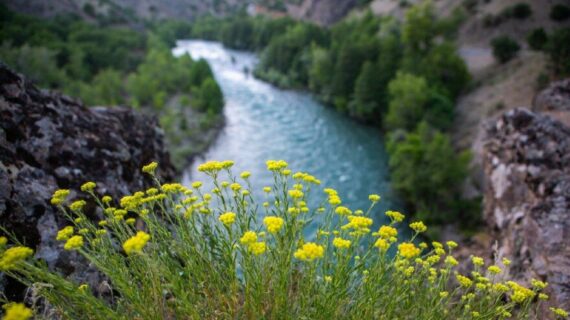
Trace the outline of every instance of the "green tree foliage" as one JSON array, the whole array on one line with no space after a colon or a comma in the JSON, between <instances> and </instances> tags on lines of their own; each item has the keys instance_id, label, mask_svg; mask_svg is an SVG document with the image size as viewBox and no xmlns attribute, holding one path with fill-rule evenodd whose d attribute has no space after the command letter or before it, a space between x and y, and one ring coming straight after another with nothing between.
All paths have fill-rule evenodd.
<instances>
[{"instance_id":1,"label":"green tree foliage","mask_svg":"<svg viewBox=\"0 0 570 320\"><path fill-rule=\"evenodd\" d=\"M570 6L562 4L555 4L551 9L550 14L550 18L555 21L559 21L558 22L567 20L570 16Z\"/></svg>"},{"instance_id":2,"label":"green tree foliage","mask_svg":"<svg viewBox=\"0 0 570 320\"><path fill-rule=\"evenodd\" d=\"M56 52L44 47L33 47L26 44L18 48L13 47L10 43L4 42L0 47L0 59L15 70L24 74L30 79L41 86L49 88L55 88L63 86L68 81L65 72L57 68L56 57Z\"/></svg>"},{"instance_id":3,"label":"green tree foliage","mask_svg":"<svg viewBox=\"0 0 570 320\"><path fill-rule=\"evenodd\" d=\"M308 63L310 56L310 49L312 44L325 45L328 40L327 32L323 29L315 25L308 23L299 23L288 29L286 33L272 40L262 54L261 60L257 67L256 74L262 75L273 70L284 75L289 79L291 83L299 86L308 84Z\"/></svg>"},{"instance_id":4,"label":"green tree foliage","mask_svg":"<svg viewBox=\"0 0 570 320\"><path fill-rule=\"evenodd\" d=\"M565 28L554 31L550 36L549 40L546 46L546 50L551 60L555 73L562 75L570 75L570 28Z\"/></svg>"},{"instance_id":5,"label":"green tree foliage","mask_svg":"<svg viewBox=\"0 0 570 320\"><path fill-rule=\"evenodd\" d=\"M220 113L222 109L224 104L224 100L222 92L220 88L213 78L210 77L204 81L201 85L199 90L196 95L197 100L198 98L197 104L199 108L212 114L216 114Z\"/></svg>"},{"instance_id":6,"label":"green tree foliage","mask_svg":"<svg viewBox=\"0 0 570 320\"><path fill-rule=\"evenodd\" d=\"M352 116L362 119L380 118L378 114L379 112L379 102L384 89L381 83L377 81L376 77L378 73L378 67L374 62L366 61L362 67L359 75L356 81L354 92L354 97L349 106L349 111Z\"/></svg>"},{"instance_id":7,"label":"green tree foliage","mask_svg":"<svg viewBox=\"0 0 570 320\"><path fill-rule=\"evenodd\" d=\"M457 153L452 146L448 136L436 130L431 129L426 123L422 121L414 131L404 134L393 133L387 147L391 155L389 163L392 174L392 184L413 206L419 219L437 224L448 223L452 221L461 221L466 213L452 209L459 207L461 185L467 173L467 168L470 158L468 153Z\"/></svg>"},{"instance_id":8,"label":"green tree foliage","mask_svg":"<svg viewBox=\"0 0 570 320\"><path fill-rule=\"evenodd\" d=\"M399 72L395 78L388 85L389 94L391 98L388 108L388 112L385 119L385 125L386 129L391 130L398 129L413 130L422 119L424 114L425 107L430 98L428 83L424 78L407 73Z\"/></svg>"},{"instance_id":9,"label":"green tree foliage","mask_svg":"<svg viewBox=\"0 0 570 320\"><path fill-rule=\"evenodd\" d=\"M548 41L548 36L544 29L542 28L537 28L530 32L527 37L527 41L529 45L530 48L534 50L542 50L545 46Z\"/></svg>"},{"instance_id":10,"label":"green tree foliage","mask_svg":"<svg viewBox=\"0 0 570 320\"><path fill-rule=\"evenodd\" d=\"M511 38L507 36L500 36L492 39L491 43L493 54L497 61L501 63L505 63L509 61L514 58L520 49L519 45L516 41Z\"/></svg>"},{"instance_id":11,"label":"green tree foliage","mask_svg":"<svg viewBox=\"0 0 570 320\"><path fill-rule=\"evenodd\" d=\"M406 46L410 51L420 55L430 49L438 30L437 21L431 1L424 1L419 4L410 8L405 14L404 24L402 26L402 39Z\"/></svg>"},{"instance_id":12,"label":"green tree foliage","mask_svg":"<svg viewBox=\"0 0 570 320\"><path fill-rule=\"evenodd\" d=\"M532 14L532 9L528 3L524 3L522 2L516 4L512 6L512 16L517 19L525 19L531 16Z\"/></svg>"}]
</instances>

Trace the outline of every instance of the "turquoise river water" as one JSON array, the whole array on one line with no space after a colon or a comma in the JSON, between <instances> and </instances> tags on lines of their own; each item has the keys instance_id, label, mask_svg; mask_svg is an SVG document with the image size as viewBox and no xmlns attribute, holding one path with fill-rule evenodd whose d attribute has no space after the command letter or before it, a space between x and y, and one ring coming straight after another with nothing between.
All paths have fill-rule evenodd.
<instances>
[{"instance_id":1,"label":"turquoise river water","mask_svg":"<svg viewBox=\"0 0 570 320\"><path fill-rule=\"evenodd\" d=\"M266 170L265 161L269 159L282 159L287 161L293 171L310 172L322 181L321 188L332 187L338 191L344 205L352 209L367 209L369 205L368 194L375 193L382 195L382 201L375 207L373 216L377 224L384 221L384 211L399 209L398 202L390 187L387 157L380 132L376 129L358 123L318 102L308 93L280 89L251 76L244 70L252 70L257 60L255 54L225 49L219 43L196 40L178 41L172 52L176 55L188 53L195 59L204 58L209 62L224 94L226 125L211 148L194 162L185 172L183 180L186 185L195 180L206 180L196 169L199 164L208 160L235 160L235 174L245 170L252 171L253 194L260 199L265 198L261 187L272 184L272 174Z\"/></svg>"}]
</instances>

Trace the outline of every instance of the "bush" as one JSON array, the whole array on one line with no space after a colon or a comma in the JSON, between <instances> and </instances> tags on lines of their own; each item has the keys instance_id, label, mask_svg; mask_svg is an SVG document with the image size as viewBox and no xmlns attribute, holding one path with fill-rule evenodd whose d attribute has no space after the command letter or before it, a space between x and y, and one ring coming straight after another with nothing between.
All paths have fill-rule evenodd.
<instances>
[{"instance_id":1,"label":"bush","mask_svg":"<svg viewBox=\"0 0 570 320\"><path fill-rule=\"evenodd\" d=\"M570 28L565 28L554 31L549 38L546 50L549 55L551 61L554 68L555 73L562 75L570 75Z\"/></svg>"},{"instance_id":2,"label":"bush","mask_svg":"<svg viewBox=\"0 0 570 320\"><path fill-rule=\"evenodd\" d=\"M470 157L468 153L457 153L452 146L448 136L430 128L426 123L422 121L414 131L406 134L400 139L392 137L388 144L388 150L390 154L390 163L392 185L413 207L420 218L432 223L440 224L445 223L461 223L472 219L463 212L458 212L454 210L460 198L460 187L467 175L467 168Z\"/></svg>"},{"instance_id":3,"label":"bush","mask_svg":"<svg viewBox=\"0 0 570 320\"><path fill-rule=\"evenodd\" d=\"M509 61L514 58L520 49L520 47L516 41L511 38L507 36L499 36L501 37L494 38L491 42L494 57L501 63L505 63Z\"/></svg>"},{"instance_id":4,"label":"bush","mask_svg":"<svg viewBox=\"0 0 570 320\"><path fill-rule=\"evenodd\" d=\"M513 5L511 11L512 9L512 17L516 18L517 19L525 19L531 16L532 14L532 10L529 4L525 3L516 3L518 4Z\"/></svg>"},{"instance_id":5,"label":"bush","mask_svg":"<svg viewBox=\"0 0 570 320\"><path fill-rule=\"evenodd\" d=\"M395 78L389 83L388 90L390 97L390 102L388 108L388 112L385 119L385 125L386 129L391 130L398 129L413 130L422 119L425 111L424 109L427 102L430 98L430 94L427 82L424 78L410 74L399 72Z\"/></svg>"},{"instance_id":6,"label":"bush","mask_svg":"<svg viewBox=\"0 0 570 320\"><path fill-rule=\"evenodd\" d=\"M527 41L529 45L530 48L534 50L542 50L548 41L548 36L543 28L537 28L530 32L528 36L527 37Z\"/></svg>"},{"instance_id":7,"label":"bush","mask_svg":"<svg viewBox=\"0 0 570 320\"><path fill-rule=\"evenodd\" d=\"M339 205L342 199L334 189L324 189L328 196L323 199L311 193L321 182L307 173L291 174L284 161L267 161L276 181L262 201L268 200L261 212L250 187L249 172L242 173L240 182L231 174L232 161L206 163L197 168L209 176L207 183L218 187L211 194L203 192L202 183L196 182L189 188L176 183L160 184L155 178L156 186L115 201L95 195L96 183L90 182L81 186L90 198L67 203L68 190L57 190L52 200L69 220L70 225L58 232L57 239L66 250L75 251L104 275L113 293L112 299L96 296L88 285L75 282L49 270L45 263L29 259L34 251L19 244L7 246L7 238L2 238L0 250L0 270L34 289L35 298L44 298L53 309L71 319L113 320L118 319L340 319L402 319L458 319L466 317L487 320L515 316L522 319L543 302L536 298L547 284L532 279L530 288L495 275L509 268L510 260L485 262L481 257L471 258L477 274L473 277L456 273L455 242L426 244L415 240L428 229L423 222L410 223L410 236L398 236L398 229L405 216L395 211L386 211L385 224L376 232L371 232L379 195L369 195L371 203L367 211L354 211ZM106 215L100 222L92 222L86 214L87 202L97 202ZM31 310L15 304L6 306L7 312L26 311L31 317ZM143 171L152 174L156 168L156 163L144 167ZM313 200L323 203L322 207L312 207ZM236 181L229 185L222 180Z\"/></svg>"},{"instance_id":8,"label":"bush","mask_svg":"<svg viewBox=\"0 0 570 320\"><path fill-rule=\"evenodd\" d=\"M566 5L560 4L555 4L551 9L550 14L550 18L555 21L564 21L570 18L570 7Z\"/></svg>"}]
</instances>

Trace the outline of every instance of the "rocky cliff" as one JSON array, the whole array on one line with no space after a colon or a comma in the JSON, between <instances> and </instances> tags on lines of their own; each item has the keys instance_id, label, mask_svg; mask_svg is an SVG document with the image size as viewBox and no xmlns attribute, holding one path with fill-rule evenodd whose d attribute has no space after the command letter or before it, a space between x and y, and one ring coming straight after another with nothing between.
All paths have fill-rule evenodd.
<instances>
[{"instance_id":1,"label":"rocky cliff","mask_svg":"<svg viewBox=\"0 0 570 320\"><path fill-rule=\"evenodd\" d=\"M570 306L570 127L558 120L561 113L570 100L563 102L559 98L570 92L570 80L564 83L556 83L537 97L534 109L549 112L541 113L519 108L505 113L488 128L483 151L483 160L486 182L484 202L484 217L492 238L490 243L496 243L498 255L511 258L513 262L509 271L512 276L519 280L532 277L550 282L550 292L556 303L567 308Z\"/></svg>"},{"instance_id":2,"label":"rocky cliff","mask_svg":"<svg viewBox=\"0 0 570 320\"><path fill-rule=\"evenodd\" d=\"M61 188L76 190L86 181L96 181L98 193L117 197L144 187L145 181L140 169L145 164L155 160L161 164L159 173L166 179L173 179L175 174L163 142L163 133L154 118L140 114L128 108L88 108L66 96L40 90L21 76L13 72L0 62L0 225L16 234L28 245L37 249L37 256L44 259L51 265L68 274L75 272L78 277L93 277L95 273L87 273L84 267L79 274L72 264L68 252L62 253L60 244L55 242L55 233L65 222L49 201L54 190ZM6 292L18 292L15 284L7 281ZM98 214L93 209L91 215ZM78 196L72 192L72 197Z\"/></svg>"}]
</instances>

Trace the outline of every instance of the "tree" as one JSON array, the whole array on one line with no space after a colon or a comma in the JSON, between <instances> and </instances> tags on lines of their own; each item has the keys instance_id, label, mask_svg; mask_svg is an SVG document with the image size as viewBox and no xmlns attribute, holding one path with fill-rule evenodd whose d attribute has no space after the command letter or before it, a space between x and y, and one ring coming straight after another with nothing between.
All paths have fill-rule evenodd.
<instances>
[{"instance_id":1,"label":"tree","mask_svg":"<svg viewBox=\"0 0 570 320\"><path fill-rule=\"evenodd\" d=\"M534 50L542 50L548 41L548 36L543 28L537 28L530 32L528 36L527 37L527 41L529 45L530 48Z\"/></svg>"},{"instance_id":2,"label":"tree","mask_svg":"<svg viewBox=\"0 0 570 320\"><path fill-rule=\"evenodd\" d=\"M380 114L380 100L384 89L379 81L377 81L378 69L376 64L370 61L366 61L362 67L359 75L356 81L354 92L354 96L349 106L349 111L352 116L362 119L370 120L374 121L372 116Z\"/></svg>"},{"instance_id":3,"label":"tree","mask_svg":"<svg viewBox=\"0 0 570 320\"><path fill-rule=\"evenodd\" d=\"M405 16L404 23L402 27L402 36L405 46L409 48L411 51L419 53L429 50L432 44L433 40L437 35L437 31L438 27L436 23L437 22L431 1L423 1L416 5L415 5L406 11Z\"/></svg>"},{"instance_id":4,"label":"tree","mask_svg":"<svg viewBox=\"0 0 570 320\"><path fill-rule=\"evenodd\" d=\"M501 63L505 63L509 61L514 58L520 49L520 47L516 41L511 38L507 36L500 36L492 39L491 44L493 50L493 54L496 59Z\"/></svg>"},{"instance_id":5,"label":"tree","mask_svg":"<svg viewBox=\"0 0 570 320\"><path fill-rule=\"evenodd\" d=\"M388 89L390 100L386 117L384 122L386 129L391 130L398 129L413 130L422 119L424 117L425 107L430 98L430 94L427 82L423 77L419 77L408 73L398 72L395 78L388 84Z\"/></svg>"},{"instance_id":6,"label":"tree","mask_svg":"<svg viewBox=\"0 0 570 320\"><path fill-rule=\"evenodd\" d=\"M555 21L559 21L558 22L567 20L570 16L570 7L566 5L562 4L555 4L551 9L550 14L550 18Z\"/></svg>"},{"instance_id":7,"label":"tree","mask_svg":"<svg viewBox=\"0 0 570 320\"><path fill-rule=\"evenodd\" d=\"M436 130L431 129L427 123L422 121L414 131L404 135L392 134L388 143L388 151L390 155L389 165L392 173L392 185L406 200L416 211L416 217L427 222L439 224L454 222L462 222L462 213L455 210L460 194L460 186L467 173L467 167L470 157L468 153L457 153L452 146L449 137Z\"/></svg>"},{"instance_id":8,"label":"tree","mask_svg":"<svg viewBox=\"0 0 570 320\"><path fill-rule=\"evenodd\" d=\"M223 94L220 88L213 78L208 78L201 85L199 90L196 95L198 99L197 103L199 108L209 113L216 114L220 113L223 107L224 103Z\"/></svg>"},{"instance_id":9,"label":"tree","mask_svg":"<svg viewBox=\"0 0 570 320\"><path fill-rule=\"evenodd\" d=\"M564 28L555 31L552 33L547 44L546 49L552 62L554 69L555 73L562 75L566 75L570 74L570 28Z\"/></svg>"}]
</instances>

